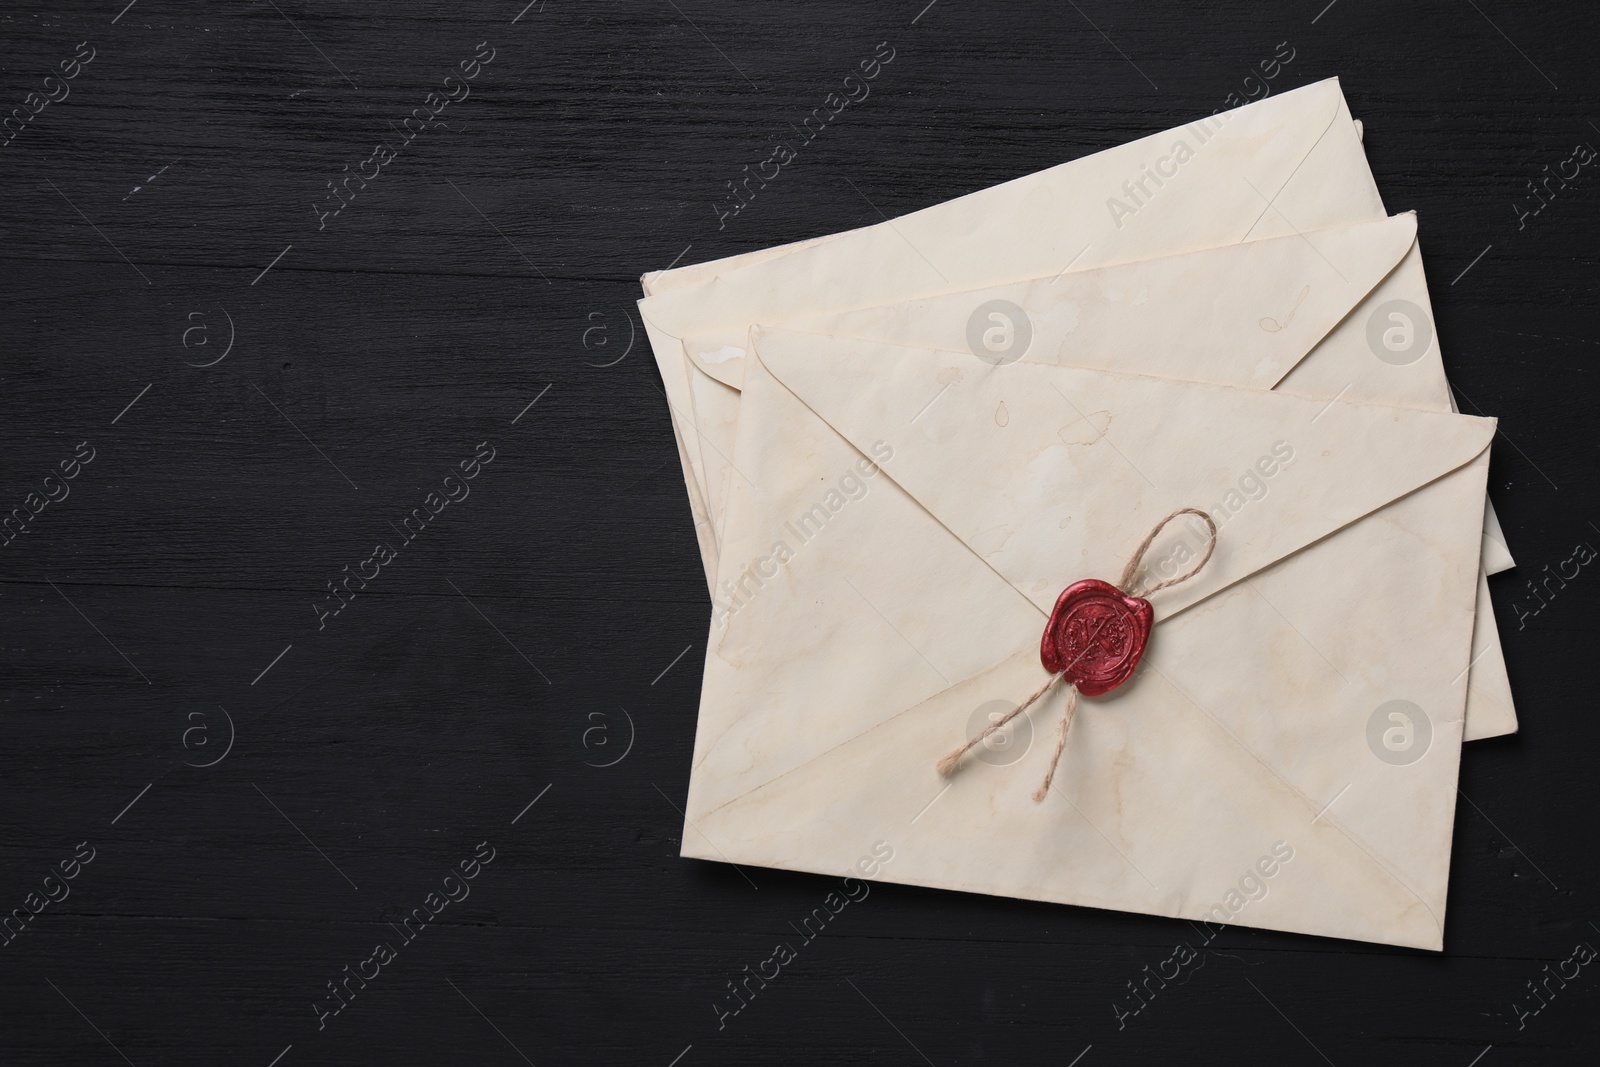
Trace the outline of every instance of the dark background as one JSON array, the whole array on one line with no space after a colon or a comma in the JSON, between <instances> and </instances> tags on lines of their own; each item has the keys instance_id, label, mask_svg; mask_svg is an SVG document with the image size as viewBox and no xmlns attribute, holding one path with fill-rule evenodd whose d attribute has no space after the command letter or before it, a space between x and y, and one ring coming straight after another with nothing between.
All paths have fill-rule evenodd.
<instances>
[{"instance_id":1,"label":"dark background","mask_svg":"<svg viewBox=\"0 0 1600 1067\"><path fill-rule=\"evenodd\" d=\"M1594 1063L1600 971L1587 967L1534 1016L1527 983L1600 935L1594 569L1516 625L1527 579L1599 540L1595 426L1600 160L1519 225L1530 182L1600 137L1594 5L1465 0L1256 3L713 3L708 0L494 3L99 0L12 6L0 17L0 116L12 110L87 39L97 56L0 154L0 511L18 506L84 440L96 457L0 556L0 913L21 907L82 841L95 857L0 953L0 1062L9 1064L844 1064L1175 1063ZM1462 409L1501 417L1490 488L1521 570L1491 580L1523 732L1464 750L1445 951L1439 955L1235 928L1217 937L1193 972L1119 1029L1111 1003L1196 932L1176 921L877 884L720 1032L712 1003L834 886L829 879L682 860L677 856L709 606L659 378L634 311L639 273L855 227L918 208L1186 121L1224 106L1283 42L1294 51L1273 93L1339 74L1389 209L1418 209L1439 333ZM711 204L883 40L897 52L863 104L850 107L722 232ZM321 231L311 205L486 40L496 53L470 89ZM312 604L485 440L496 458L356 599L319 632ZM470 889L320 1031L315 1004L483 841L495 852Z\"/></svg>"}]
</instances>

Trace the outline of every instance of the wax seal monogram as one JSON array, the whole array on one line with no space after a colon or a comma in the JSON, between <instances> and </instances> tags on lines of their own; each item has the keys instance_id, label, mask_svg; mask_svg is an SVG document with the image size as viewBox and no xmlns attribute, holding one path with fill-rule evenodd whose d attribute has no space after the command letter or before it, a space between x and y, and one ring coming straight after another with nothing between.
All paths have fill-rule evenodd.
<instances>
[{"instance_id":1,"label":"wax seal monogram","mask_svg":"<svg viewBox=\"0 0 1600 1067\"><path fill-rule=\"evenodd\" d=\"M1146 647L1154 620L1152 605L1142 598L1127 596L1113 585L1097 579L1086 579L1068 586L1059 596L1041 640L1041 661L1046 670L1075 686L1085 696L1098 696L1117 688L1134 673Z\"/></svg>"},{"instance_id":2,"label":"wax seal monogram","mask_svg":"<svg viewBox=\"0 0 1600 1067\"><path fill-rule=\"evenodd\" d=\"M1059 596L1041 637L1040 658L1050 677L1010 713L994 719L988 727L937 762L937 770L946 776L955 772L965 754L1049 693L1058 683L1066 682L1066 700L1057 742L1041 786L1033 795L1035 802L1046 797L1065 748L1079 696L1095 697L1112 691L1131 679L1146 649L1154 622L1153 607L1144 596L1189 580L1199 573L1211 558L1217 543L1217 525L1209 514L1197 508L1183 507L1171 513L1150 531L1131 556L1116 586L1098 579L1082 579L1068 586ZM1194 516L1205 524L1208 534L1206 547L1194 567L1180 575L1144 588L1136 580L1145 555L1163 528L1183 514Z\"/></svg>"}]
</instances>

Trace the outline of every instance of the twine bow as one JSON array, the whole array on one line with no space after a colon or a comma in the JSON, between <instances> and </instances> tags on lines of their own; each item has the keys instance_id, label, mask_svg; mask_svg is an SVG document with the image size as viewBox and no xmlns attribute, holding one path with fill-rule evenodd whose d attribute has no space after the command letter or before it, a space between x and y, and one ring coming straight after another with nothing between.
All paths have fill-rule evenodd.
<instances>
[{"instance_id":1,"label":"twine bow","mask_svg":"<svg viewBox=\"0 0 1600 1067\"><path fill-rule=\"evenodd\" d=\"M1157 591L1177 585L1196 576L1208 563L1216 548L1218 533L1217 525L1206 511L1186 506L1174 511L1156 525L1139 545L1125 567L1115 588L1126 597L1142 600ZM1186 573L1137 591L1135 579L1145 555L1160 532L1173 520L1186 513L1202 519L1209 531L1206 546L1197 563ZM1038 689L1013 711L993 722L983 731L941 759L936 766L940 774L947 776L953 774L966 753L1012 721L1054 688L1094 646L1095 631L1072 660L1063 665ZM1079 696L1078 685L1068 683L1065 712L1058 733L1056 746L1042 785L1032 796L1035 801L1042 800L1049 790L1064 751ZM1047 625L1046 640L1057 619L1052 615L1051 623ZM1142 655L1142 642L1138 651Z\"/></svg>"}]
</instances>

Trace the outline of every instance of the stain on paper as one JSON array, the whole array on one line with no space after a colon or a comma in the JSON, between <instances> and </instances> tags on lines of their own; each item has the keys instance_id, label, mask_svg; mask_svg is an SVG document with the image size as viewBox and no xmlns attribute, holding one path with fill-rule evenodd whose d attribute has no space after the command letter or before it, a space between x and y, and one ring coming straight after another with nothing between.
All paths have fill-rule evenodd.
<instances>
[{"instance_id":1,"label":"stain on paper","mask_svg":"<svg viewBox=\"0 0 1600 1067\"><path fill-rule=\"evenodd\" d=\"M709 365L720 365L733 359L745 357L746 353L743 348L731 345L725 345L715 350L699 352L700 358Z\"/></svg>"},{"instance_id":2,"label":"stain on paper","mask_svg":"<svg viewBox=\"0 0 1600 1067\"><path fill-rule=\"evenodd\" d=\"M1058 431L1058 435L1063 442L1069 445L1092 445L1105 436L1113 419L1109 411L1099 410L1062 427Z\"/></svg>"},{"instance_id":3,"label":"stain on paper","mask_svg":"<svg viewBox=\"0 0 1600 1067\"><path fill-rule=\"evenodd\" d=\"M1279 332L1288 328L1299 308L1309 293L1309 286L1303 286L1299 293L1285 320L1281 323L1269 316L1261 318L1259 322L1260 328L1264 331L1271 333Z\"/></svg>"},{"instance_id":4,"label":"stain on paper","mask_svg":"<svg viewBox=\"0 0 1600 1067\"><path fill-rule=\"evenodd\" d=\"M1001 401L996 409L994 418L997 425L1001 427L1006 427L1009 423L1009 413L1003 401Z\"/></svg>"}]
</instances>

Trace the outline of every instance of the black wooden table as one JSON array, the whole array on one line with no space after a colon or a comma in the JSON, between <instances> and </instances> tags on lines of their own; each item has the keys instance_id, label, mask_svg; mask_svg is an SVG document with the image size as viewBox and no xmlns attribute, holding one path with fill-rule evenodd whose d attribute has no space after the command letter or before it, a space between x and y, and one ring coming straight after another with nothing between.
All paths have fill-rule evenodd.
<instances>
[{"instance_id":1,"label":"black wooden table","mask_svg":"<svg viewBox=\"0 0 1600 1067\"><path fill-rule=\"evenodd\" d=\"M1594 5L1465 0L1120 5L1074 2L717 4L704 0L340 4L297 0L70 0L0 13L0 181L0 510L15 519L0 550L0 911L0 1063L11 1064L794 1064L1593 1063L1600 970L1568 962L1600 942L1594 566L1536 601L1527 584L1600 541L1595 430L1600 162L1568 163L1600 140ZM1464 750L1445 951L1440 955L1230 928L1136 1015L1117 1018L1128 985L1196 937L1188 923L876 884L735 1017L715 1006L832 887L827 879L678 858L708 604L660 382L633 310L640 273L868 224L1153 132L1226 105L1339 74L1389 209L1418 209L1439 332L1462 410L1500 416L1490 490L1521 568L1491 581L1524 730ZM727 186L885 42L895 59L757 199L724 220Z\"/></svg>"}]
</instances>

